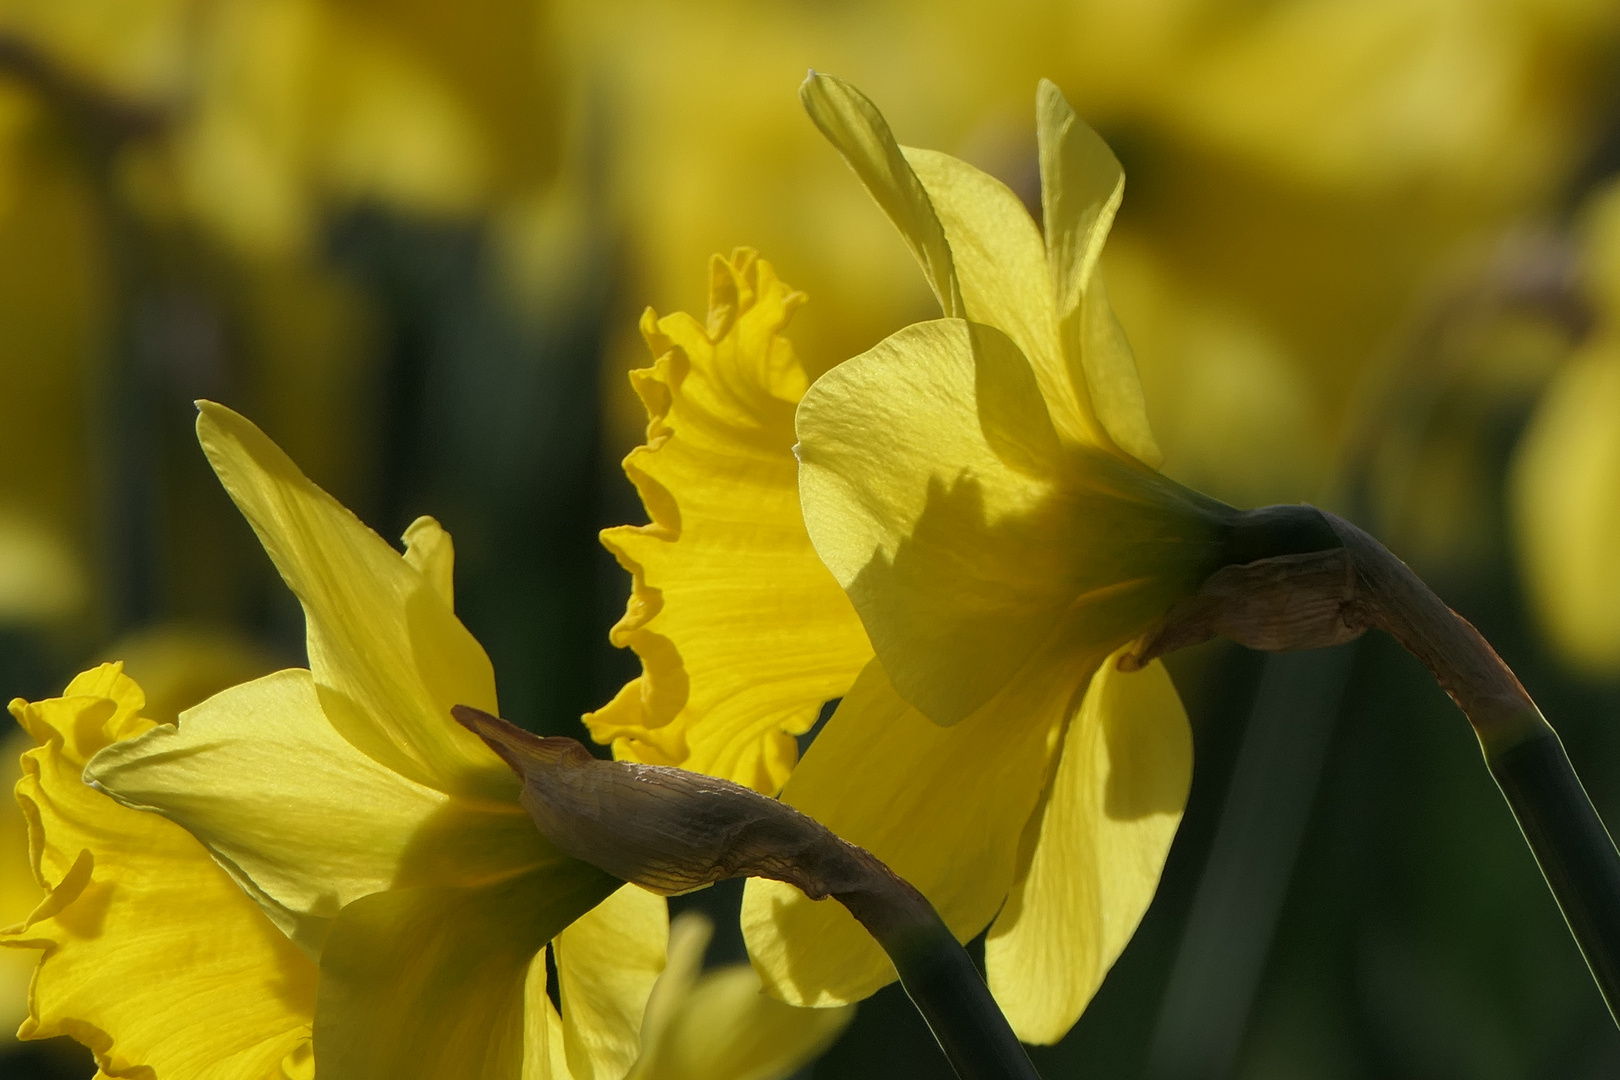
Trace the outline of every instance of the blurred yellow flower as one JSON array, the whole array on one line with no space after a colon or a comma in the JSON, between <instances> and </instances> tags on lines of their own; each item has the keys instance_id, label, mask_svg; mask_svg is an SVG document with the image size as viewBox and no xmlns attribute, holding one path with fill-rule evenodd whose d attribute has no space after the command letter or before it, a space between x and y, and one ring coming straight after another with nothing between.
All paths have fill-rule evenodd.
<instances>
[{"instance_id":1,"label":"blurred yellow flower","mask_svg":"<svg viewBox=\"0 0 1620 1080\"><path fill-rule=\"evenodd\" d=\"M226 688L268 674L279 666L266 651L226 625L168 623L154 625L130 634L101 650L103 659L120 661L126 674L140 684L146 700L142 715L158 724L174 724L180 714Z\"/></svg>"},{"instance_id":2,"label":"blurred yellow flower","mask_svg":"<svg viewBox=\"0 0 1620 1080\"><path fill-rule=\"evenodd\" d=\"M740 249L729 259L712 258L707 324L681 312L658 319L649 308L641 328L656 363L632 374L649 416L647 444L632 451L623 464L652 520L648 525L611 528L601 538L634 579L627 613L611 633L614 644L636 650L645 672L585 721L597 741L612 743L617 757L708 772L774 795L786 781L798 757L794 737L809 730L824 702L843 694L872 653L856 614L838 584L813 553L800 511L792 415L809 382L783 329L805 296L788 288L752 250Z\"/></svg>"},{"instance_id":3,"label":"blurred yellow flower","mask_svg":"<svg viewBox=\"0 0 1620 1080\"><path fill-rule=\"evenodd\" d=\"M1123 191L1123 174L1105 143L1076 117L1056 87L1043 81L1037 101L1045 238L1013 191L976 169L943 153L898 147L877 108L845 83L813 74L803 89L807 107L908 241L948 318L910 326L820 378L797 413L804 518L817 552L850 595L877 652L784 789L782 798L878 856L925 893L964 941L992 922L985 952L989 984L1021 1039L1056 1041L1078 1017L1151 900L1190 782L1191 739L1177 694L1160 665L1126 676L1109 660L1218 566L1232 510L1161 477L1131 356L1094 270ZM831 1004L860 998L894 977L892 966L850 917L776 882L749 881L742 916L751 954L768 988L794 1003Z\"/></svg>"},{"instance_id":4,"label":"blurred yellow flower","mask_svg":"<svg viewBox=\"0 0 1620 1080\"><path fill-rule=\"evenodd\" d=\"M812 376L918 317L926 297L904 274L875 217L839 187L779 87L811 66L840 71L892 101L891 119L1036 199L1035 154L1022 117L1030 72L1047 72L1128 160L1136 193L1103 260L1114 305L1132 332L1168 475L1228 500L1259 504L1320 496L1350 417L1351 390L1428 279L1474 236L1548 205L1589 147L1616 52L1620 7L1594 0L1318 0L1241 5L1205 0L1017 0L999 5L893 0L834 6L778 1L746 6L731 0L603 0L558 6L573 77L600 96L608 198L622 225L636 293L692 309L691 265L744 240L768 252L782 273L817 299L794 333ZM633 442L637 404L626 395L616 404L624 445ZM1260 396L1223 393L1227 376L1268 388ZM628 367L641 346L625 340L617 358Z\"/></svg>"},{"instance_id":5,"label":"blurred yellow flower","mask_svg":"<svg viewBox=\"0 0 1620 1080\"><path fill-rule=\"evenodd\" d=\"M733 965L705 972L701 963L714 927L702 916L690 912L671 921L668 963L648 1001L642 1032L642 1054L626 1080L780 1080L826 1050L854 1017L854 1006L837 1009L799 1009L762 994L758 978L748 965Z\"/></svg>"},{"instance_id":6,"label":"blurred yellow flower","mask_svg":"<svg viewBox=\"0 0 1620 1080\"><path fill-rule=\"evenodd\" d=\"M482 0L449 8L431 3L347 4L318 0L136 0L130 3L10 1L0 5L0 29L75 80L167 120L157 143L174 156L162 165L149 160L153 145L144 146L128 179L150 209L173 199L230 242L256 255L298 253L308 245L321 216L333 206L373 199L413 215L461 216L544 183L556 168L557 112L543 7L532 0ZM149 181L167 169L178 191L155 193Z\"/></svg>"},{"instance_id":7,"label":"blurred yellow flower","mask_svg":"<svg viewBox=\"0 0 1620 1080\"><path fill-rule=\"evenodd\" d=\"M665 957L664 901L559 854L533 828L517 801L518 782L504 764L447 715L453 703L496 709L490 662L451 611L452 548L448 535L428 518L408 529L403 557L307 479L261 431L227 409L204 402L197 429L206 454L306 610L311 669L287 669L226 691L187 712L178 726L161 725L97 754L84 774L126 807L155 811L194 835L287 937L320 965L312 1022L323 1068L347 1077L618 1076L634 1061L642 1008ZM545 949L554 942L563 1014L547 998Z\"/></svg>"},{"instance_id":8,"label":"blurred yellow flower","mask_svg":"<svg viewBox=\"0 0 1620 1080\"><path fill-rule=\"evenodd\" d=\"M97 249L94 194L70 153L65 153L38 101L14 85L0 82L0 325L0 399L13 405L8 423L0 427L0 621L60 619L80 613L90 598L86 534L93 514L85 499L90 424L84 419L83 374L106 326L105 261Z\"/></svg>"},{"instance_id":9,"label":"blurred yellow flower","mask_svg":"<svg viewBox=\"0 0 1620 1080\"><path fill-rule=\"evenodd\" d=\"M1595 675L1612 676L1620 672L1620 557L1615 542L1620 533L1620 184L1612 184L1591 198L1584 228L1587 292L1597 319L1590 337L1552 378L1516 450L1510 477L1510 503L1522 570L1533 609L1553 645L1573 665Z\"/></svg>"}]
</instances>

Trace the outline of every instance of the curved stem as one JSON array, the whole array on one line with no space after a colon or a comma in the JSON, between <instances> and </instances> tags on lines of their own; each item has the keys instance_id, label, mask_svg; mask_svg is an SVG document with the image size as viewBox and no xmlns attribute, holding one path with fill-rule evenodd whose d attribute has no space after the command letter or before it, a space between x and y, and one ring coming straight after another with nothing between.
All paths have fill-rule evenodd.
<instances>
[{"instance_id":1,"label":"curved stem","mask_svg":"<svg viewBox=\"0 0 1620 1080\"><path fill-rule=\"evenodd\" d=\"M1368 534L1345 520L1308 506L1279 506L1241 513L1235 524L1230 562L1208 577L1197 593L1178 602L1119 664L1133 670L1161 654L1223 634L1255 649L1286 652L1346 642L1369 628L1383 629L1423 663L1469 719L1490 770L1511 809L1616 1022L1620 1026L1620 854L1579 781L1559 739L1515 675L1478 631L1450 608L1402 562Z\"/></svg>"},{"instance_id":2,"label":"curved stem","mask_svg":"<svg viewBox=\"0 0 1620 1080\"><path fill-rule=\"evenodd\" d=\"M1477 630L1443 603L1408 567L1362 530L1329 515L1349 554L1363 603L1365 624L1384 629L1425 664L1471 722L1492 775L1506 799L1617 1024L1620 1020L1620 854L1568 759L1562 742L1512 671Z\"/></svg>"},{"instance_id":3,"label":"curved stem","mask_svg":"<svg viewBox=\"0 0 1620 1080\"><path fill-rule=\"evenodd\" d=\"M841 839L820 824L783 803L727 781L682 769L598 760L572 738L541 738L475 708L459 705L451 710L456 720L480 736L523 779L522 803L537 827L557 848L614 876L664 894L677 894L732 877L764 877L792 884L814 900L830 897L842 903L889 955L905 988L961 1080L1040 1080L1031 1062L966 952L925 897L866 850Z\"/></svg>"}]
</instances>

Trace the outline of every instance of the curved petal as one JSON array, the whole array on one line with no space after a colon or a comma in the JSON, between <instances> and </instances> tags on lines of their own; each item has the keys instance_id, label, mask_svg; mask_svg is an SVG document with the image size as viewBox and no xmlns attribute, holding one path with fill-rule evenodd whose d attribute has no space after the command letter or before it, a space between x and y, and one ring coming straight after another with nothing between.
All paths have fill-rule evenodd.
<instances>
[{"instance_id":1,"label":"curved petal","mask_svg":"<svg viewBox=\"0 0 1620 1080\"><path fill-rule=\"evenodd\" d=\"M1077 116L1055 84L1041 79L1037 97L1037 121L1046 243L1057 314L1062 327L1069 378L1076 387L1083 387L1083 399L1110 442L1155 469L1164 461L1151 430L1134 357L1108 303L1096 265L1123 197L1124 171L1106 143Z\"/></svg>"},{"instance_id":2,"label":"curved petal","mask_svg":"<svg viewBox=\"0 0 1620 1080\"><path fill-rule=\"evenodd\" d=\"M762 994L758 976L746 965L734 965L703 974L703 952L713 928L703 917L688 913L671 926L670 964L649 1005L644 1053L630 1076L632 1080L778 1080L791 1074L823 1052L852 1021L856 1008L799 1009Z\"/></svg>"},{"instance_id":3,"label":"curved petal","mask_svg":"<svg viewBox=\"0 0 1620 1080\"><path fill-rule=\"evenodd\" d=\"M664 968L670 939L667 901L634 885L626 885L560 932L554 945L558 976L566 1058L571 1080L621 1080L638 1056L643 1020L651 993Z\"/></svg>"},{"instance_id":4,"label":"curved petal","mask_svg":"<svg viewBox=\"0 0 1620 1080\"><path fill-rule=\"evenodd\" d=\"M839 151L885 213L896 226L922 267L946 317L967 317L953 264L952 251L928 194L906 160L879 109L859 91L839 78L812 71L800 88L801 102L817 127Z\"/></svg>"},{"instance_id":5,"label":"curved petal","mask_svg":"<svg viewBox=\"0 0 1620 1080\"><path fill-rule=\"evenodd\" d=\"M948 154L907 147L903 151L925 187L948 237L963 295L967 320L995 327L1011 339L1028 360L1058 432L1069 442L1107 446L1107 437L1093 417L1083 380L1077 394L1066 364L1045 247L1038 227L1019 198L999 180Z\"/></svg>"},{"instance_id":6,"label":"curved petal","mask_svg":"<svg viewBox=\"0 0 1620 1080\"><path fill-rule=\"evenodd\" d=\"M454 548L450 535L433 517L424 515L417 518L406 529L402 538L406 545L404 560L419 572L444 601L446 606L453 608L454 601L453 578Z\"/></svg>"},{"instance_id":7,"label":"curved petal","mask_svg":"<svg viewBox=\"0 0 1620 1080\"><path fill-rule=\"evenodd\" d=\"M912 325L820 378L802 400L797 417L801 464L800 487L806 526L818 553L846 589L897 692L937 723L954 723L991 700L1054 634L1070 638L1094 667L1103 655L1141 633L1175 600L1218 566L1221 523L1230 511L1121 456L1060 444L1029 365L1010 338L992 328L952 319Z\"/></svg>"},{"instance_id":8,"label":"curved petal","mask_svg":"<svg viewBox=\"0 0 1620 1080\"><path fill-rule=\"evenodd\" d=\"M516 802L475 801L451 796L403 777L346 743L325 717L314 680L307 671L291 668L227 690L184 713L178 725L164 725L104 749L87 764L84 775L124 805L161 814L196 836L244 888L259 901L273 921L311 955L317 955L338 910L362 896L386 889L428 883L469 884L513 876L555 857Z\"/></svg>"},{"instance_id":9,"label":"curved petal","mask_svg":"<svg viewBox=\"0 0 1620 1080\"><path fill-rule=\"evenodd\" d=\"M1045 237L1055 301L1059 318L1079 308L1090 284L1103 247L1122 200L1125 177L1117 158L1096 132L1076 115L1059 88L1043 77L1037 90L1037 128Z\"/></svg>"},{"instance_id":10,"label":"curved petal","mask_svg":"<svg viewBox=\"0 0 1620 1080\"><path fill-rule=\"evenodd\" d=\"M455 617L436 584L305 476L263 432L230 409L202 401L197 422L199 441L221 481L306 611L308 657L328 717L350 742L395 771L440 791L515 798L516 779L478 739L449 719L450 706L464 703L490 711L496 710L493 674L487 655Z\"/></svg>"},{"instance_id":11,"label":"curved petal","mask_svg":"<svg viewBox=\"0 0 1620 1080\"><path fill-rule=\"evenodd\" d=\"M866 668L782 791L784 800L877 856L928 897L955 934L964 942L984 928L999 909L1014 881L1019 844L1052 768L1072 695L1069 672L1024 680L995 702L951 728L938 727L905 703L890 686L876 660ZM742 918L750 956L768 992L795 1006L845 1005L867 996L896 977L887 956L841 905L832 901L812 902L792 886L757 879L747 882Z\"/></svg>"},{"instance_id":12,"label":"curved petal","mask_svg":"<svg viewBox=\"0 0 1620 1080\"><path fill-rule=\"evenodd\" d=\"M1191 779L1192 739L1181 701L1162 664L1155 662L1137 673L1120 672L1110 658L1096 673L1066 734L1057 771L1036 824L1028 864L987 936L985 959L988 984L1019 1037L1027 1043L1048 1044L1058 1041L1074 1024L1130 938L1152 898L1181 817Z\"/></svg>"},{"instance_id":13,"label":"curved petal","mask_svg":"<svg viewBox=\"0 0 1620 1080\"><path fill-rule=\"evenodd\" d=\"M549 940L611 893L621 883L580 862L562 861L503 882L473 887L421 886L372 894L345 907L335 921L322 956L314 1035L316 1074L350 1080L514 1080L550 1074L558 1058L554 1028L546 1020L542 951Z\"/></svg>"},{"instance_id":14,"label":"curved petal","mask_svg":"<svg viewBox=\"0 0 1620 1080\"><path fill-rule=\"evenodd\" d=\"M69 1035L92 1048L105 1075L155 1075L167 1080L221 1080L276 1075L283 1060L307 1041L315 993L315 969L183 829L159 817L123 808L80 780L86 759L104 746L146 730L139 689L113 663L78 676L62 697L34 704L13 702L12 712L41 745L27 754L17 793L32 834L33 874L50 893L27 922L0 935L0 946L45 950L34 980L30 1016L20 1033L25 1039Z\"/></svg>"},{"instance_id":15,"label":"curved petal","mask_svg":"<svg viewBox=\"0 0 1620 1080\"><path fill-rule=\"evenodd\" d=\"M627 613L612 632L613 643L635 649L644 669L611 703L584 718L595 739L613 744L616 757L708 772L772 794L783 785L798 756L793 736L809 730L824 702L843 693L872 653L853 607L812 548L800 513L792 413L807 380L782 330L803 296L782 285L768 264L741 250L729 262L716 257L708 329L683 314L643 322L643 330L659 360L634 375L650 417L647 443L626 457L625 466L647 509L651 524L606 530L601 539L634 578Z\"/></svg>"}]
</instances>

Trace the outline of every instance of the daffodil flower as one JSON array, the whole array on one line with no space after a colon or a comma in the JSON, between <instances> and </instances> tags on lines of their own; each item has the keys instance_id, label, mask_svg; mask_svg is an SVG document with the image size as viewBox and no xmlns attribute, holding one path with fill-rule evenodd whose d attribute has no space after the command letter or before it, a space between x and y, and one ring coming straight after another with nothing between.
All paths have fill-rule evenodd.
<instances>
[{"instance_id":1,"label":"daffodil flower","mask_svg":"<svg viewBox=\"0 0 1620 1080\"><path fill-rule=\"evenodd\" d=\"M1009 188L952 156L898 147L876 107L843 82L814 74L803 89L807 107L908 241L947 317L907 327L816 381L797 409L802 510L813 547L853 602L876 652L783 790L782 798L878 856L925 893L962 940L990 926L985 955L989 984L1022 1039L1053 1042L1072 1025L1133 931L1152 896L1190 784L1191 740L1180 700L1161 666L1126 675L1110 660L1221 565L1235 511L1163 478L1130 352L1109 307L1096 263L1123 192L1123 174L1112 154L1049 82L1040 86L1038 113L1045 235ZM742 914L751 955L767 987L792 1003L836 1004L868 994L894 976L884 956L847 914L774 882L750 881Z\"/></svg>"},{"instance_id":2,"label":"daffodil flower","mask_svg":"<svg viewBox=\"0 0 1620 1080\"><path fill-rule=\"evenodd\" d=\"M158 827L189 832L298 950L319 983L299 1013L312 1027L315 1064L325 1079L620 1077L637 1057L641 1014L665 956L667 918L663 900L560 854L535 831L517 801L518 780L493 753L449 717L452 704L496 709L493 674L484 652L451 611L451 539L432 519L419 519L407 532L403 557L307 479L262 432L227 408L203 402L198 427L203 449L306 611L310 669L285 670L225 691L166 724L102 748L84 767L87 779ZM561 1013L548 1000L545 951L554 945ZM133 951L142 945L138 932L106 932L95 940ZM183 980L187 952L146 957Z\"/></svg>"},{"instance_id":3,"label":"daffodil flower","mask_svg":"<svg viewBox=\"0 0 1620 1080\"><path fill-rule=\"evenodd\" d=\"M1184 801L1190 771L1190 740L1175 691L1158 665L1129 676L1087 654L1070 657L1058 681L1002 703L999 712L946 730L889 691L855 606L817 555L806 529L791 417L809 382L784 333L802 299L750 250L712 262L709 314L704 324L686 314L644 317L642 330L656 361L632 375L649 413L648 440L624 462L652 521L604 532L603 540L633 576L632 597L612 640L639 653L644 671L586 723L623 758L713 773L782 796L883 857L926 892L961 938L971 937L1004 908L992 949L992 984L1022 1038L1050 1042L1070 1027L1147 907ZM750 882L745 910L755 962L771 992L802 1006L855 1001L895 977L887 959L843 911L812 904L786 886ZM1112 475L1178 490L1099 439L1077 449ZM850 694L799 766L793 736L807 731L825 701ZM1109 649L1127 640L1141 613L1110 624ZM867 429L877 441L916 429L883 421ZM1016 200L1003 210L1028 232L1035 230ZM1128 588L1094 598L1106 604L1132 603ZM1166 591L1139 601L1140 612L1169 604ZM968 298L993 270L976 261ZM1223 510L1188 493L1196 514ZM1117 493L1099 489L1093 502L1109 510ZM1090 411L1072 420L1094 432L1100 423ZM971 174L979 184L1013 197L987 176ZM1045 933L1070 944L1049 949ZM1080 556L1069 574L1088 572ZM1107 565L1089 571L1107 581ZM1035 543L1019 559L1042 553Z\"/></svg>"},{"instance_id":4,"label":"daffodil flower","mask_svg":"<svg viewBox=\"0 0 1620 1080\"><path fill-rule=\"evenodd\" d=\"M26 919L0 933L7 957L37 961L20 1038L72 1037L92 1049L103 1076L151 1075L159 1080L300 1077L309 1064L310 1023L316 997L317 966L282 934L195 838L162 817L125 808L81 780L85 765L96 753L153 729L141 688L114 662L77 675L60 697L34 703L12 701L11 712L37 745L23 754L16 793L29 838L31 880L46 893Z\"/></svg>"}]
</instances>

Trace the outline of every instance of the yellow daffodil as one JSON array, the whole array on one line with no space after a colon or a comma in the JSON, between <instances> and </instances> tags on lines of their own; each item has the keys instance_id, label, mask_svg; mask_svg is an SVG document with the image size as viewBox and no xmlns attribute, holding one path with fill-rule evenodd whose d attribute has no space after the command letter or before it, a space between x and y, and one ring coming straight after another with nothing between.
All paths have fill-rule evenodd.
<instances>
[{"instance_id":1,"label":"yellow daffodil","mask_svg":"<svg viewBox=\"0 0 1620 1080\"><path fill-rule=\"evenodd\" d=\"M872 654L859 620L840 587L814 555L800 515L792 415L809 382L783 330L804 297L782 283L769 264L745 249L711 264L709 314L705 325L683 312L660 318L648 310L641 330L657 362L634 373L635 386L649 412L647 444L631 452L624 465L653 521L604 531L603 541L634 579L628 612L611 633L615 644L636 649L645 671L586 721L595 739L613 744L616 756L714 774L774 795L798 760L794 736L808 731L825 701L842 695Z\"/></svg>"},{"instance_id":2,"label":"yellow daffodil","mask_svg":"<svg viewBox=\"0 0 1620 1080\"><path fill-rule=\"evenodd\" d=\"M152 1075L158 1080L261 1078L268 1080L310 1080L314 1063L310 1037L318 968L284 936L198 840L170 820L121 805L81 780L82 768L97 751L154 729L141 688L115 662L80 674L59 698L11 706L24 731L5 741L8 752L38 740L37 747L5 760L24 813L0 812L0 853L8 872L0 880L0 916L17 924L0 934L0 1017L7 1025L1 1043L22 1018L25 1039L67 1034L92 1048L104 1075ZM700 972L710 927L699 917L689 915L672 926L669 963L654 985L637 1043L634 1080L673 1080L717 1076L747 1080L775 1080L819 1054L848 1023L854 1010L798 1010L761 995L757 979L746 966ZM531 1062L524 1078L621 1076L623 1052L607 1063L567 1058L571 1035L564 1033L561 1060ZM542 985L525 1002L534 1036L556 1039L558 1018ZM590 1007L580 1000L612 977L567 980L562 1023ZM635 925L620 924L628 954L636 953ZM565 966L589 962L577 938L560 940L577 946Z\"/></svg>"},{"instance_id":3,"label":"yellow daffodil","mask_svg":"<svg viewBox=\"0 0 1620 1080\"><path fill-rule=\"evenodd\" d=\"M1039 231L1008 189L956 160L892 146L878 116L844 92L847 145L861 144L884 206L912 222L908 234L945 302L971 317L916 326L826 376L810 390L782 330L799 297L748 250L713 262L708 323L680 314L642 322L656 364L635 374L650 416L647 444L625 462L653 521L603 535L635 580L632 599L614 640L639 652L645 672L587 722L622 757L688 766L772 791L795 756L786 736L803 731L827 699L848 695L783 789L782 797L877 853L926 892L964 940L997 917L988 951L992 985L1023 1038L1051 1042L1071 1026L1145 910L1184 803L1191 744L1177 696L1159 664L1129 676L1104 662L1216 564L1225 508L1178 488L1120 447L1154 457L1128 355L1091 271L1119 194L1118 165L1048 87L1043 115L1052 152L1054 250L1069 260L1056 292ZM769 991L799 1005L834 1005L858 999L894 977L886 958L847 915L780 886L750 882L744 920L755 963ZM853 458L881 471L888 489L854 493L875 515L906 514L886 530L839 509L856 484L833 471ZM895 691L861 627L856 608L916 695L951 727L934 723ZM798 399L803 473L796 475L789 412ZM875 549L892 561L861 575ZM816 420L841 433L834 449Z\"/></svg>"},{"instance_id":4,"label":"yellow daffodil","mask_svg":"<svg viewBox=\"0 0 1620 1080\"><path fill-rule=\"evenodd\" d=\"M317 992L299 1015L313 1026L314 1059L325 1077L617 1077L635 1060L641 1012L665 956L664 901L561 855L536 833L517 801L518 782L498 757L448 717L454 703L495 709L493 673L483 651L451 612L451 539L429 518L413 524L402 556L307 479L263 433L228 409L204 402L197 428L206 454L306 610L310 670L285 670L227 690L165 724L108 747L87 763L84 775L126 807L158 811L144 819L194 836L320 973ZM545 949L555 945L562 1015L547 998ZM101 935L109 944L138 949L139 937ZM36 989L36 1008L60 1007L45 991Z\"/></svg>"},{"instance_id":5,"label":"yellow daffodil","mask_svg":"<svg viewBox=\"0 0 1620 1080\"><path fill-rule=\"evenodd\" d=\"M1620 311L1620 185L1611 185L1594 197L1588 209L1585 232L1587 292L1598 322L1588 339L1551 380L1518 448L1510 477L1511 509L1530 601L1552 643L1574 666L1596 675L1620 673L1620 561L1613 542L1620 525Z\"/></svg>"},{"instance_id":6,"label":"yellow daffodil","mask_svg":"<svg viewBox=\"0 0 1620 1080\"><path fill-rule=\"evenodd\" d=\"M14 700L10 710L37 745L22 756L22 777L16 789L28 830L32 880L47 893L25 920L0 935L7 954L38 962L21 1038L72 1037L92 1049L105 1076L151 1075L161 1079L278 1077L307 1057L317 966L284 937L197 840L169 820L123 807L82 781L83 768L97 752L154 728L143 715L144 694L114 663L79 674L60 697L31 704Z\"/></svg>"},{"instance_id":7,"label":"yellow daffodil","mask_svg":"<svg viewBox=\"0 0 1620 1080\"><path fill-rule=\"evenodd\" d=\"M876 107L844 83L813 75L803 90L807 106L908 242L948 317L908 327L817 380L796 413L804 519L817 553L849 594L876 651L781 794L783 799L872 851L924 892L963 940L990 926L986 955L989 983L1021 1038L1049 1043L1071 1027L1150 901L1188 789L1191 741L1178 696L1160 665L1127 676L1109 660L1218 566L1233 511L1161 477L1129 349L1109 309L1096 263L1122 194L1123 174L1106 145L1074 115L1056 87L1042 83L1038 103L1045 238L1012 190L947 154L898 147ZM792 1003L829 1004L857 999L894 977L886 958L846 914L774 882L750 881L744 905L745 934L766 986Z\"/></svg>"},{"instance_id":8,"label":"yellow daffodil","mask_svg":"<svg viewBox=\"0 0 1620 1080\"><path fill-rule=\"evenodd\" d=\"M272 669L260 652L247 643L219 628L160 626L132 635L107 651L124 657L125 675L84 676L75 687L117 686L112 700L130 702L143 721L103 724L104 733L128 735L157 723L173 722L178 713L221 689ZM0 928L23 924L42 899L42 888L30 863L27 818L13 811L8 799L0 810ZM119 823L135 829L127 838L129 851L148 845L158 863L165 852L182 851L211 863L203 850L172 825L118 808L102 796L90 797L76 786L57 793L82 800L86 809L102 808L109 828ZM0 1043L8 1041L28 1011L28 985L39 956L25 949L0 949ZM17 730L0 742L0 791L11 792L20 778L20 755L33 744L27 731ZM73 709L53 704L19 707L48 725L59 721ZM64 851L71 847L77 835L64 826L41 837ZM58 774L42 768L29 784L51 783ZM208 877L204 871L181 871L186 880ZM75 751L76 768L83 766L85 754ZM138 694L130 674L141 675ZM233 910L231 901L221 901L225 912ZM219 900L218 891L209 891L212 900ZM179 914L183 920L195 913L188 911ZM235 897L239 909L246 897ZM34 754L41 761L47 750ZM228 914L223 926L233 925Z\"/></svg>"}]
</instances>

